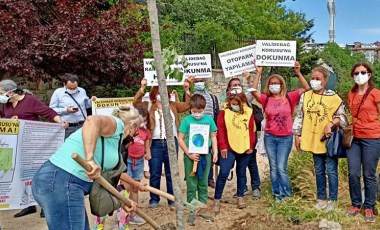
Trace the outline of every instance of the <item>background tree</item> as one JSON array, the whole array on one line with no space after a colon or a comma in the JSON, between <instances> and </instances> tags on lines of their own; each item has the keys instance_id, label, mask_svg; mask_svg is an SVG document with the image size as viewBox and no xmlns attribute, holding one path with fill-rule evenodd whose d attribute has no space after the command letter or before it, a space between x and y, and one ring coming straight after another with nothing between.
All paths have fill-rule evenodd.
<instances>
[{"instance_id":1,"label":"background tree","mask_svg":"<svg viewBox=\"0 0 380 230\"><path fill-rule=\"evenodd\" d=\"M144 49L144 43L142 37L149 29L146 17L142 16L144 10L134 5L130 5L127 0L113 6L104 0L84 0L80 1L70 0L25 0L21 1L3 0L0 4L0 41L2 45L0 49L0 74L10 76L21 76L32 81L37 81L41 80L48 81L52 78L68 72L74 73L84 77L83 80L94 85L94 83L122 83L128 86L135 85L143 72L142 62Z\"/></svg>"}]
</instances>

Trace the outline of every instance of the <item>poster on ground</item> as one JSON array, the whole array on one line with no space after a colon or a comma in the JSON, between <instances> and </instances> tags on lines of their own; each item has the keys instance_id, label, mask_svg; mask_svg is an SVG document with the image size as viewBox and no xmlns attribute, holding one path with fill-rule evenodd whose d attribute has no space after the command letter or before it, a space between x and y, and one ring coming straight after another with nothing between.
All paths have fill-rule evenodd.
<instances>
[{"instance_id":1,"label":"poster on ground","mask_svg":"<svg viewBox=\"0 0 380 230\"><path fill-rule=\"evenodd\" d=\"M233 50L222 53L219 54L220 63L221 63L223 70L225 78L229 78L234 76L241 75L244 71L251 72L255 70L254 59L255 61L256 51L256 45L251 45L249 46L248 46Z\"/></svg>"},{"instance_id":2,"label":"poster on ground","mask_svg":"<svg viewBox=\"0 0 380 230\"><path fill-rule=\"evenodd\" d=\"M189 152L191 153L204 154L208 154L209 152L209 141L210 129L210 125L202 124L190 124L189 141Z\"/></svg>"},{"instance_id":3,"label":"poster on ground","mask_svg":"<svg viewBox=\"0 0 380 230\"><path fill-rule=\"evenodd\" d=\"M133 101L133 97L122 97L120 98L98 98L94 101L92 101L92 114L95 115L112 115L113 110L119 106L119 104L124 104L128 103L132 104Z\"/></svg>"},{"instance_id":4,"label":"poster on ground","mask_svg":"<svg viewBox=\"0 0 380 230\"><path fill-rule=\"evenodd\" d=\"M274 66L293 67L296 60L296 41L271 40L258 40L256 44L256 64L260 66Z\"/></svg>"},{"instance_id":5,"label":"poster on ground","mask_svg":"<svg viewBox=\"0 0 380 230\"><path fill-rule=\"evenodd\" d=\"M0 119L0 210L20 209L37 204L34 199L31 188L33 176L43 163L48 160L53 153L60 147L64 140L64 129L61 124L35 121L18 120Z\"/></svg>"},{"instance_id":6,"label":"poster on ground","mask_svg":"<svg viewBox=\"0 0 380 230\"><path fill-rule=\"evenodd\" d=\"M184 73L184 77L181 81L168 77L166 79L166 85L182 85L185 79L190 76L195 76L198 78L212 78L211 55L209 54L200 54L198 55L185 55L188 65L185 69L180 62L175 65L172 65L171 68L178 68ZM154 86L158 85L157 76L156 72L153 67L151 63L155 60L151 58L146 58L143 60L144 64L144 76L147 80L147 86ZM182 55L179 55L179 60L182 60Z\"/></svg>"}]
</instances>

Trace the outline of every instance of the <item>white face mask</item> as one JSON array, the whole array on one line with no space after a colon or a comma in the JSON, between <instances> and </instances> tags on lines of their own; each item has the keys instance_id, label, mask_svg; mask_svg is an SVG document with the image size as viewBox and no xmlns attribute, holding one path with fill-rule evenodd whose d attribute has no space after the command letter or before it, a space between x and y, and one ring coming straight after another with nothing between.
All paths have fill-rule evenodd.
<instances>
[{"instance_id":1,"label":"white face mask","mask_svg":"<svg viewBox=\"0 0 380 230\"><path fill-rule=\"evenodd\" d=\"M193 113L192 111L192 116L196 119L201 119L204 115L204 113L203 112L199 112Z\"/></svg>"},{"instance_id":2,"label":"white face mask","mask_svg":"<svg viewBox=\"0 0 380 230\"><path fill-rule=\"evenodd\" d=\"M322 81L320 80L311 80L310 83L310 85L312 89L317 91L322 89L323 88L322 83Z\"/></svg>"},{"instance_id":3,"label":"white face mask","mask_svg":"<svg viewBox=\"0 0 380 230\"><path fill-rule=\"evenodd\" d=\"M363 75L360 72L358 75L354 76L354 80L356 84L361 85L362 85L368 82L369 80L369 78L368 73Z\"/></svg>"},{"instance_id":4,"label":"white face mask","mask_svg":"<svg viewBox=\"0 0 380 230\"><path fill-rule=\"evenodd\" d=\"M161 96L159 95L157 95L156 98L157 101L161 102Z\"/></svg>"},{"instance_id":5,"label":"white face mask","mask_svg":"<svg viewBox=\"0 0 380 230\"><path fill-rule=\"evenodd\" d=\"M15 89L9 90L9 91L5 93L0 95L0 103L5 104L9 102L10 98L11 98L16 95L17 94L15 94L11 96L6 95L8 94L8 93L13 91L17 89L16 87Z\"/></svg>"},{"instance_id":6,"label":"white face mask","mask_svg":"<svg viewBox=\"0 0 380 230\"><path fill-rule=\"evenodd\" d=\"M232 88L231 87L230 93L231 95L235 95L243 93L242 92L242 87L240 86L236 86Z\"/></svg>"},{"instance_id":7,"label":"white face mask","mask_svg":"<svg viewBox=\"0 0 380 230\"><path fill-rule=\"evenodd\" d=\"M140 124L140 128L146 128L147 126L147 122L144 122Z\"/></svg>"},{"instance_id":8,"label":"white face mask","mask_svg":"<svg viewBox=\"0 0 380 230\"><path fill-rule=\"evenodd\" d=\"M195 82L194 85L195 89L198 90L204 90L205 88L205 82Z\"/></svg>"},{"instance_id":9,"label":"white face mask","mask_svg":"<svg viewBox=\"0 0 380 230\"><path fill-rule=\"evenodd\" d=\"M77 88L73 90L66 88L66 92L70 94L74 94L78 92L78 89Z\"/></svg>"},{"instance_id":10,"label":"white face mask","mask_svg":"<svg viewBox=\"0 0 380 230\"><path fill-rule=\"evenodd\" d=\"M278 94L281 90L281 85L279 84L273 84L269 85L269 91L274 94Z\"/></svg>"},{"instance_id":11,"label":"white face mask","mask_svg":"<svg viewBox=\"0 0 380 230\"><path fill-rule=\"evenodd\" d=\"M240 110L240 106L238 105L231 105L231 110L235 112L239 112Z\"/></svg>"}]
</instances>

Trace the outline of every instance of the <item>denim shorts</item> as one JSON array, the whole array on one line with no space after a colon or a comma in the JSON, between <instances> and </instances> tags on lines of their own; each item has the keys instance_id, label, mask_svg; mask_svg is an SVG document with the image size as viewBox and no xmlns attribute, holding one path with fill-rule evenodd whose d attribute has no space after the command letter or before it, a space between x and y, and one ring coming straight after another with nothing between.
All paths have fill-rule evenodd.
<instances>
[{"instance_id":1,"label":"denim shorts","mask_svg":"<svg viewBox=\"0 0 380 230\"><path fill-rule=\"evenodd\" d=\"M137 181L141 181L143 175L144 169L144 158L142 157L135 159L135 166L133 167L133 159L128 157L127 164L127 174L133 179Z\"/></svg>"}]
</instances>

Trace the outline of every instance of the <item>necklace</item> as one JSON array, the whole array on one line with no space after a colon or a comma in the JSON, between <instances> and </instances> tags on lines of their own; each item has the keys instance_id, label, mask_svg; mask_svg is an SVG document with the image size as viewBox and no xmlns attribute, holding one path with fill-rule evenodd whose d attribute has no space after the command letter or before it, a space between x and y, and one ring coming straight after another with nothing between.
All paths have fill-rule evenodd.
<instances>
[{"instance_id":1,"label":"necklace","mask_svg":"<svg viewBox=\"0 0 380 230\"><path fill-rule=\"evenodd\" d=\"M162 117L163 119L161 109L157 108L157 111L159 115L159 119L160 131L160 139L163 139L162 130Z\"/></svg>"}]
</instances>

